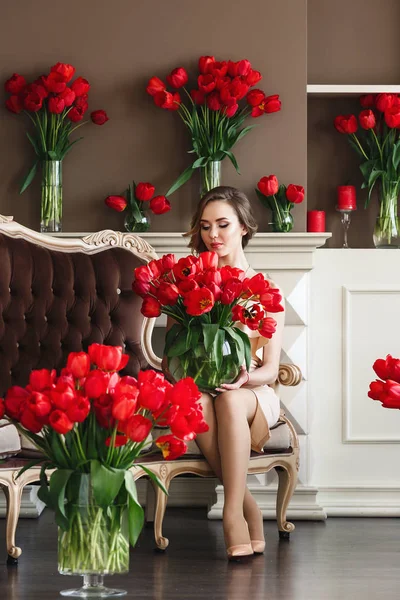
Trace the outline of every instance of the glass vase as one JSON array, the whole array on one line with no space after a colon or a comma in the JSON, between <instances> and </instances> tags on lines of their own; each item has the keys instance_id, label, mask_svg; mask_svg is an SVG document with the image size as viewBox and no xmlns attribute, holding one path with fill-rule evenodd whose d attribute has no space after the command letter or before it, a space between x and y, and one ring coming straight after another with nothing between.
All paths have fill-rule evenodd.
<instances>
[{"instance_id":1,"label":"glass vase","mask_svg":"<svg viewBox=\"0 0 400 600\"><path fill-rule=\"evenodd\" d=\"M124 224L126 231L135 233L144 232L148 231L150 227L150 219L148 214L144 212L141 212L141 219L139 220L134 216L132 212L128 212L125 217Z\"/></svg>"},{"instance_id":2,"label":"glass vase","mask_svg":"<svg viewBox=\"0 0 400 600\"><path fill-rule=\"evenodd\" d=\"M221 185L221 161L209 161L205 166L200 168L201 172L201 196L212 189Z\"/></svg>"},{"instance_id":3,"label":"glass vase","mask_svg":"<svg viewBox=\"0 0 400 600\"><path fill-rule=\"evenodd\" d=\"M272 212L272 219L270 224L274 232L287 233L291 231L293 227L294 222L293 217L290 212L285 212L278 210Z\"/></svg>"},{"instance_id":4,"label":"glass vase","mask_svg":"<svg viewBox=\"0 0 400 600\"><path fill-rule=\"evenodd\" d=\"M379 192L379 214L377 218L373 234L374 247L386 249L395 248L400 248L400 237L398 213L397 205L398 201L398 192L397 183L385 190L382 185Z\"/></svg>"},{"instance_id":5,"label":"glass vase","mask_svg":"<svg viewBox=\"0 0 400 600\"><path fill-rule=\"evenodd\" d=\"M59 527L58 534L58 569L61 574L68 575L82 575L84 579L83 587L76 589L70 589L59 592L64 596L87 598L99 598L118 597L126 594L125 590L111 589L104 586L103 577L107 575L127 573L129 569L129 535L128 512L127 504L117 505L111 505L106 508L99 506L95 500L90 482L90 475L81 475L85 485L81 485L78 504L68 504L66 511L68 520L68 526L67 531Z\"/></svg>"},{"instance_id":6,"label":"glass vase","mask_svg":"<svg viewBox=\"0 0 400 600\"><path fill-rule=\"evenodd\" d=\"M41 211L40 232L62 232L62 161L43 161L41 166L42 168L41 194Z\"/></svg>"},{"instance_id":7,"label":"glass vase","mask_svg":"<svg viewBox=\"0 0 400 600\"><path fill-rule=\"evenodd\" d=\"M236 380L240 370L240 363L234 341L230 338L226 338L222 345L221 351L222 355L222 359L219 365L213 348L207 352L204 345L204 340L200 338L195 349L191 348L181 355L168 358L168 367L171 374L174 378L177 381L188 376L193 378L200 390L205 392L214 391L223 383L231 383Z\"/></svg>"}]
</instances>

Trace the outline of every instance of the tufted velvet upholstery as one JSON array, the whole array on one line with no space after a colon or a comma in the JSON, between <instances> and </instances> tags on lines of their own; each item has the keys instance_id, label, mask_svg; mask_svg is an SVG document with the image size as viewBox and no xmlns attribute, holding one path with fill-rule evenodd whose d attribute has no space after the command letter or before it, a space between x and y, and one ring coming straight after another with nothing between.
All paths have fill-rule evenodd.
<instances>
[{"instance_id":1,"label":"tufted velvet upholstery","mask_svg":"<svg viewBox=\"0 0 400 600\"><path fill-rule=\"evenodd\" d=\"M142 263L134 254L121 248L110 248L91 255L49 250L22 239L12 238L0 233L0 398L11 385L27 385L30 370L44 368L63 368L68 352L86 349L93 342L123 346L131 358L123 374L136 375L139 369L147 366L141 347L141 329L143 317L140 312L141 300L132 290L133 269Z\"/></svg>"}]
</instances>

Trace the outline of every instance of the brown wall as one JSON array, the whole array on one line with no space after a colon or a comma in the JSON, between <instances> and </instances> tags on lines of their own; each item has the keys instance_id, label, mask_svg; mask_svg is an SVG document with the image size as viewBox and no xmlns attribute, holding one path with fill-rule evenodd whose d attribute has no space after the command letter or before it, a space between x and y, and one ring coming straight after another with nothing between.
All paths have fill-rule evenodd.
<instances>
[{"instance_id":1,"label":"brown wall","mask_svg":"<svg viewBox=\"0 0 400 600\"><path fill-rule=\"evenodd\" d=\"M105 108L111 119L102 129L88 124L81 130L84 137L64 160L64 231L91 231L108 227L123 230L122 216L105 207L103 201L107 195L121 193L132 178L155 183L158 193L164 193L175 178L190 162L186 132L178 116L155 108L144 87L151 75L165 76L172 68L181 65L194 70L198 56L211 53L220 58L248 58L264 77L261 87L269 94L279 93L283 104L282 112L256 120L258 126L234 148L243 175L238 176L226 160L223 165L223 183L235 185L250 194L262 232L267 230L268 214L258 203L253 190L260 176L274 173L284 182L306 184L306 0L256 0L242 8L227 0L179 0L144 2L129 0L114 0L113 4L89 0L70 0L67 4L22 0L8 5L2 14L0 44L0 77L4 82L14 71L33 79L58 61L71 63L91 84L90 109ZM0 213L13 215L21 223L37 229L39 220L39 177L21 197L18 193L19 182L32 163L33 155L25 135L27 123L23 115L15 116L0 108ZM153 219L152 231L181 231L187 228L191 214L198 198L198 180L193 180L171 197L173 211ZM294 207L296 230L304 230L306 203Z\"/></svg>"},{"instance_id":2,"label":"brown wall","mask_svg":"<svg viewBox=\"0 0 400 600\"><path fill-rule=\"evenodd\" d=\"M382 0L378 3L374 0L308 0L308 83L331 84L400 84L399 42L400 4L399 0ZM360 188L362 181L358 157L350 147L345 136L337 133L333 126L334 117L340 114L357 114L361 111L357 95L353 97L344 96L316 97L310 95L308 99L308 130L307 167L308 209L326 209L327 230L332 232L332 237L327 243L327 247L341 247L343 238L339 214L335 211L336 199L336 186L341 185L356 185L358 212L353 213L349 236L349 245L356 248L373 247L372 235L378 204L374 196L367 210L363 209L367 191Z\"/></svg>"}]
</instances>

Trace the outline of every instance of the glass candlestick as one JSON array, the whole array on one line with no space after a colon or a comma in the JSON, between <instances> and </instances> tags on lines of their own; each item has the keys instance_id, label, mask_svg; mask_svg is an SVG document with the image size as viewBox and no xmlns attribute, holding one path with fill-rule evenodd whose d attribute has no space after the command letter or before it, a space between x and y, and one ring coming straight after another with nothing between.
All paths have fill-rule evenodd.
<instances>
[{"instance_id":1,"label":"glass candlestick","mask_svg":"<svg viewBox=\"0 0 400 600\"><path fill-rule=\"evenodd\" d=\"M344 239L342 248L349 248L348 241L348 231L351 221L351 213L357 208L342 208L336 207L336 210L340 213L341 221L343 227L344 235Z\"/></svg>"}]
</instances>

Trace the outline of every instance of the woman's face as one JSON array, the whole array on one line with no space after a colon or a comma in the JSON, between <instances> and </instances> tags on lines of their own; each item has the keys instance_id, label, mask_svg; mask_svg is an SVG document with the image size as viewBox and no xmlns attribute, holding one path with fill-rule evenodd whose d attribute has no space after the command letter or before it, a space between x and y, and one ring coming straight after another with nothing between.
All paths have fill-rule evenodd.
<instances>
[{"instance_id":1,"label":"woman's face","mask_svg":"<svg viewBox=\"0 0 400 600\"><path fill-rule=\"evenodd\" d=\"M215 200L208 203L205 208L201 217L200 225L201 237L208 250L216 252L220 258L228 255L242 247L242 238L247 232L246 228L241 224L235 211L228 202Z\"/></svg>"}]
</instances>

